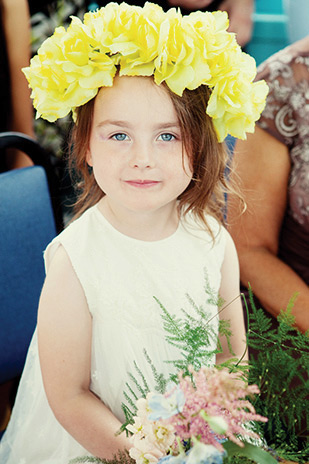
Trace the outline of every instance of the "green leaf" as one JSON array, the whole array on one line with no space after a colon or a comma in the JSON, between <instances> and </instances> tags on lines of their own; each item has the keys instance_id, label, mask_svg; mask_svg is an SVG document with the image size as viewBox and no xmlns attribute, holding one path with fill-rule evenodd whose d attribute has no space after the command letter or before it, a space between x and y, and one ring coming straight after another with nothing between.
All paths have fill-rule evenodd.
<instances>
[{"instance_id":1,"label":"green leaf","mask_svg":"<svg viewBox=\"0 0 309 464\"><path fill-rule=\"evenodd\" d=\"M272 457L270 453L254 445L245 442L243 448L234 443L230 441L226 441L223 445L224 449L225 449L229 456L244 456L254 461L259 464L277 464L277 460Z\"/></svg>"}]
</instances>

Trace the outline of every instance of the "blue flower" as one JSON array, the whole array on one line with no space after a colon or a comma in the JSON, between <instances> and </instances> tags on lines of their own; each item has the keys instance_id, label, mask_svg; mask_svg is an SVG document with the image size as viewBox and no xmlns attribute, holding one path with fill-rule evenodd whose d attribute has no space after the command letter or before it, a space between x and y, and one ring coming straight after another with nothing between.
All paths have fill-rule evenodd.
<instances>
[{"instance_id":1,"label":"blue flower","mask_svg":"<svg viewBox=\"0 0 309 464\"><path fill-rule=\"evenodd\" d=\"M186 464L186 458L187 458L186 454L182 453L176 456L170 455L165 456L158 461L158 464Z\"/></svg>"},{"instance_id":2,"label":"blue flower","mask_svg":"<svg viewBox=\"0 0 309 464\"><path fill-rule=\"evenodd\" d=\"M152 412L148 415L149 420L155 420L166 419L182 411L185 403L185 397L182 391L179 386L173 386L168 392L164 394L155 394L150 397L148 401L148 405Z\"/></svg>"},{"instance_id":3,"label":"blue flower","mask_svg":"<svg viewBox=\"0 0 309 464\"><path fill-rule=\"evenodd\" d=\"M193 447L189 450L187 459L186 460L186 464L222 464L224 456L226 455L225 451L223 452L220 451L212 445L207 445L200 442L196 441Z\"/></svg>"},{"instance_id":4,"label":"blue flower","mask_svg":"<svg viewBox=\"0 0 309 464\"><path fill-rule=\"evenodd\" d=\"M181 453L177 456L169 455L165 456L158 461L158 464L223 464L223 459L226 455L225 451L222 452L220 451L212 445L208 445L204 444L199 441L195 440L194 445L190 450L185 453Z\"/></svg>"}]
</instances>

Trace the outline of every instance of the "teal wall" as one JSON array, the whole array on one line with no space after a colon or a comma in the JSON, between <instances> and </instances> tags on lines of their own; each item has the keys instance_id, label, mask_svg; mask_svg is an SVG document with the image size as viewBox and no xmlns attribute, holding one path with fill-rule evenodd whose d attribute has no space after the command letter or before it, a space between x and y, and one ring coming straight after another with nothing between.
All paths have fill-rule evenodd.
<instances>
[{"instance_id":1,"label":"teal wall","mask_svg":"<svg viewBox=\"0 0 309 464\"><path fill-rule=\"evenodd\" d=\"M255 12L253 18L254 24L253 35L251 41L246 47L246 51L255 58L257 65L266 59L271 55L288 45L287 30L286 17L284 13L282 2L284 0L255 0Z\"/></svg>"},{"instance_id":2,"label":"teal wall","mask_svg":"<svg viewBox=\"0 0 309 464\"><path fill-rule=\"evenodd\" d=\"M283 14L283 9L282 0L255 0L256 9L257 13L270 14Z\"/></svg>"}]
</instances>

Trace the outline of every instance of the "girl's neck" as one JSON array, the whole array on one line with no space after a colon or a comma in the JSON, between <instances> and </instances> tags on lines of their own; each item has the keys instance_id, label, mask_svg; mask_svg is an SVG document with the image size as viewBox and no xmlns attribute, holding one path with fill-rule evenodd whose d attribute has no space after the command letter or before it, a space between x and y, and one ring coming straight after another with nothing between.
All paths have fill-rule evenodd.
<instances>
[{"instance_id":1,"label":"girl's neck","mask_svg":"<svg viewBox=\"0 0 309 464\"><path fill-rule=\"evenodd\" d=\"M155 211L140 212L136 212L122 209L110 203L107 197L103 197L98 204L99 211L114 228L123 234L135 239L145 241L158 241L166 238L172 235L177 230L179 222L179 210L177 202L171 204L169 208L160 209Z\"/></svg>"}]
</instances>

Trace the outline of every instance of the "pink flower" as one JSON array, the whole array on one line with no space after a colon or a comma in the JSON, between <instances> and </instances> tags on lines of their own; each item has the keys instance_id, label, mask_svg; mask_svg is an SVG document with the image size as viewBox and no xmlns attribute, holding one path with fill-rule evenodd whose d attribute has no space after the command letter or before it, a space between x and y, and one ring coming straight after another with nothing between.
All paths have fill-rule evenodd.
<instances>
[{"instance_id":1,"label":"pink flower","mask_svg":"<svg viewBox=\"0 0 309 464\"><path fill-rule=\"evenodd\" d=\"M239 435L243 437L248 436L258 438L258 435L246 429L245 424L251 421L266 421L267 419L256 414L253 406L245 397L259 391L256 385L249 386L240 378L239 374L231 373L226 369L209 368L203 367L197 372L190 370L192 377L182 377L182 373L179 374L179 385L185 396L185 404L181 413L171 417L165 421L174 426L175 435L185 440L199 436L202 443L210 444L221 450L222 446L218 440L228 438L242 447L242 442L235 436Z\"/></svg>"}]
</instances>

